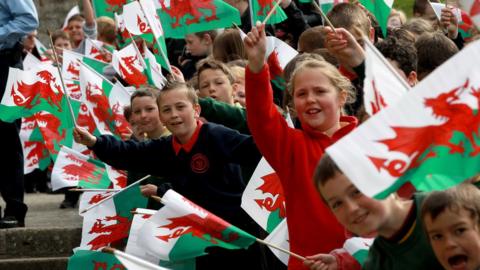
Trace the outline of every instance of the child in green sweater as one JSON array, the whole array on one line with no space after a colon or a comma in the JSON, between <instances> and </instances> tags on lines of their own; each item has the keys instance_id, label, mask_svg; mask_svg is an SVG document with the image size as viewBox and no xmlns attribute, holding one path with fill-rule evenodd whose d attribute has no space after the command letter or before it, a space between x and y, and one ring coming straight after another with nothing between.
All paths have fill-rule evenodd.
<instances>
[{"instance_id":1,"label":"child in green sweater","mask_svg":"<svg viewBox=\"0 0 480 270\"><path fill-rule=\"evenodd\" d=\"M445 269L450 270L462 269L469 270L473 270L480 269L480 190L476 187L468 183L465 183L444 191L433 192L426 197L422 207L422 219L431 245L437 258Z\"/></svg>"},{"instance_id":2,"label":"child in green sweater","mask_svg":"<svg viewBox=\"0 0 480 270\"><path fill-rule=\"evenodd\" d=\"M428 242L428 238L423 229L420 208L426 194L420 193L415 194L411 200L400 199L395 193L383 200L376 200L368 197L361 193L341 171L330 157L326 154L321 158L314 175L314 182L321 196L330 208L339 222L349 231L356 235L367 237L376 236L374 243L370 248L368 256L362 268L369 270L377 269L386 270L425 269L443 269L437 260ZM319 254L311 257L304 263L312 269L355 269L354 265L346 266L339 256Z\"/></svg>"}]
</instances>

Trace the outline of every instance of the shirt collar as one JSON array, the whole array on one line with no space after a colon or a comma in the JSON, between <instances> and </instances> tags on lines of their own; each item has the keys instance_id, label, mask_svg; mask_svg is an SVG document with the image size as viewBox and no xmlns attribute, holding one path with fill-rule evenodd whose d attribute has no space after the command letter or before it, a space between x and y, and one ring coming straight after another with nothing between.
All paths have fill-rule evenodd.
<instances>
[{"instance_id":1,"label":"shirt collar","mask_svg":"<svg viewBox=\"0 0 480 270\"><path fill-rule=\"evenodd\" d=\"M180 143L175 136L173 136L172 143L175 153L177 156L182 148L186 153L190 152L193 147L195 144L198 138L200 130L203 124L203 122L199 120L197 120L197 126L192 136L187 143L183 144Z\"/></svg>"}]
</instances>

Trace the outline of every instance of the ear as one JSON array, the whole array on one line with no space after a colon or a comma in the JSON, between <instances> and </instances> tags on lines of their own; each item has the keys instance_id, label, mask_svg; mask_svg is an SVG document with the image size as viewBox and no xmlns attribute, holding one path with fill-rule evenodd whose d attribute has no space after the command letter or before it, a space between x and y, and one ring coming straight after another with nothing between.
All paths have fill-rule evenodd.
<instances>
[{"instance_id":1,"label":"ear","mask_svg":"<svg viewBox=\"0 0 480 270\"><path fill-rule=\"evenodd\" d=\"M345 90L341 90L339 93L339 99L340 107L343 108L346 103L348 95L348 92Z\"/></svg>"},{"instance_id":2,"label":"ear","mask_svg":"<svg viewBox=\"0 0 480 270\"><path fill-rule=\"evenodd\" d=\"M418 81L417 78L417 73L415 71L411 71L408 76L407 78L408 84L412 87L416 85Z\"/></svg>"},{"instance_id":3,"label":"ear","mask_svg":"<svg viewBox=\"0 0 480 270\"><path fill-rule=\"evenodd\" d=\"M201 110L201 106L199 104L195 104L193 108L194 108L194 115L195 119L198 119L200 116Z\"/></svg>"},{"instance_id":4,"label":"ear","mask_svg":"<svg viewBox=\"0 0 480 270\"><path fill-rule=\"evenodd\" d=\"M375 29L372 27L370 27L369 36L369 38L372 44L374 43L375 37Z\"/></svg>"},{"instance_id":5,"label":"ear","mask_svg":"<svg viewBox=\"0 0 480 270\"><path fill-rule=\"evenodd\" d=\"M211 36L208 34L204 34L202 38L202 42L206 45L211 45L213 42Z\"/></svg>"}]
</instances>

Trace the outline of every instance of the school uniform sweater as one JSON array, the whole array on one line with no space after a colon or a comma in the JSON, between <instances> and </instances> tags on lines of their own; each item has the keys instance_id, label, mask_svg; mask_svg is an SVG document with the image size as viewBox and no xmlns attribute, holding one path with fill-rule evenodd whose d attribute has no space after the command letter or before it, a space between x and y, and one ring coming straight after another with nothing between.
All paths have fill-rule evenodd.
<instances>
[{"instance_id":1,"label":"school uniform sweater","mask_svg":"<svg viewBox=\"0 0 480 270\"><path fill-rule=\"evenodd\" d=\"M423 227L423 223L421 217L421 205L427 193L418 193L414 195L414 202L410 213L396 237L396 241L391 239L387 239L383 237L377 237L370 248L368 256L364 264L363 270L391 270L420 269L441 270L443 268L437 260L429 243L428 238Z\"/></svg>"},{"instance_id":2,"label":"school uniform sweater","mask_svg":"<svg viewBox=\"0 0 480 270\"><path fill-rule=\"evenodd\" d=\"M270 84L270 75L266 64L259 73L252 73L247 67L246 72L246 88L247 116L249 128L260 151L278 175L281 181L285 195L290 245L290 250L303 256L313 255L319 253L327 253L342 246L346 238L344 230L326 205L322 201L313 183L312 179L315 167L327 147L349 132L356 126L357 122L354 117L343 117L339 120L349 123L340 129L331 137L313 130L306 125L302 126L304 130L291 129L272 103L272 92ZM303 269L303 262L292 257L289 262L289 269Z\"/></svg>"},{"instance_id":3,"label":"school uniform sweater","mask_svg":"<svg viewBox=\"0 0 480 270\"><path fill-rule=\"evenodd\" d=\"M112 136L104 135L100 136L92 149L101 160L118 169L130 170L147 173L167 178L175 190L192 201L229 222L242 228L242 224L251 224L251 220L240 207L242 194L246 184L242 178L239 164L252 165L257 163L261 157L251 136L244 135L220 125L209 123L202 124L199 120L197 129L188 143L181 145L171 136L156 139L145 142L121 141Z\"/></svg>"}]
</instances>

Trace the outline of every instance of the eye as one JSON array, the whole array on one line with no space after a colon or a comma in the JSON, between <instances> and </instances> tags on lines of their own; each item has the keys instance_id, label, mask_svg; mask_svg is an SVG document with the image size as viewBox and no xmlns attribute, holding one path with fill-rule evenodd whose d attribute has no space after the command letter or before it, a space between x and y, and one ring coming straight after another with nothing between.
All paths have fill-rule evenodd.
<instances>
[{"instance_id":1,"label":"eye","mask_svg":"<svg viewBox=\"0 0 480 270\"><path fill-rule=\"evenodd\" d=\"M305 92L304 91L300 91L296 93L297 98L298 97L302 97L305 96Z\"/></svg>"},{"instance_id":2,"label":"eye","mask_svg":"<svg viewBox=\"0 0 480 270\"><path fill-rule=\"evenodd\" d=\"M454 232L455 232L455 235L462 235L467 229L464 227L458 227L460 228L456 228Z\"/></svg>"},{"instance_id":3,"label":"eye","mask_svg":"<svg viewBox=\"0 0 480 270\"><path fill-rule=\"evenodd\" d=\"M361 196L362 194L359 190L355 188L351 193L351 195L350 193L351 197L356 198Z\"/></svg>"},{"instance_id":4,"label":"eye","mask_svg":"<svg viewBox=\"0 0 480 270\"><path fill-rule=\"evenodd\" d=\"M335 210L339 208L340 206L341 208L342 202L343 201L339 201L339 200L337 201L333 201L330 206L332 210Z\"/></svg>"},{"instance_id":5,"label":"eye","mask_svg":"<svg viewBox=\"0 0 480 270\"><path fill-rule=\"evenodd\" d=\"M170 108L164 108L163 110L162 108L162 113L167 113L171 111Z\"/></svg>"},{"instance_id":6,"label":"eye","mask_svg":"<svg viewBox=\"0 0 480 270\"><path fill-rule=\"evenodd\" d=\"M431 236L430 234L430 239L433 241L438 241L442 239L442 235L440 234L432 234Z\"/></svg>"}]
</instances>

